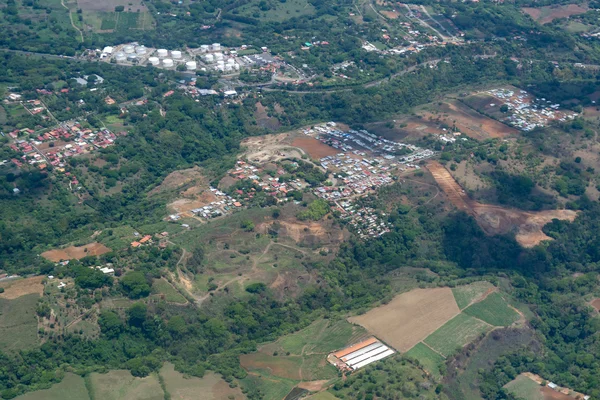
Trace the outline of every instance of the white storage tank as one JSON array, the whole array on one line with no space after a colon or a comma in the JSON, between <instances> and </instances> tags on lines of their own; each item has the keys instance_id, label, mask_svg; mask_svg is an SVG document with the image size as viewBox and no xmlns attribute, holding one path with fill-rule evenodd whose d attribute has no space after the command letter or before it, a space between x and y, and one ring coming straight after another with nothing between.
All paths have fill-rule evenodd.
<instances>
[{"instance_id":1,"label":"white storage tank","mask_svg":"<svg viewBox=\"0 0 600 400\"><path fill-rule=\"evenodd\" d=\"M126 54L129 54L134 53L135 50L133 45L125 45L123 49Z\"/></svg>"},{"instance_id":2,"label":"white storage tank","mask_svg":"<svg viewBox=\"0 0 600 400\"><path fill-rule=\"evenodd\" d=\"M200 49L202 50L200 51L205 53L209 51L210 50L210 46L208 45L201 45Z\"/></svg>"},{"instance_id":3,"label":"white storage tank","mask_svg":"<svg viewBox=\"0 0 600 400\"><path fill-rule=\"evenodd\" d=\"M172 58L175 59L181 59L182 55L181 51L175 50L173 51L171 51Z\"/></svg>"},{"instance_id":4,"label":"white storage tank","mask_svg":"<svg viewBox=\"0 0 600 400\"><path fill-rule=\"evenodd\" d=\"M213 43L212 46L212 50L215 51L219 51L221 50L221 46L220 43Z\"/></svg>"},{"instance_id":5,"label":"white storage tank","mask_svg":"<svg viewBox=\"0 0 600 400\"><path fill-rule=\"evenodd\" d=\"M196 61L187 61L185 65L187 70L191 71L196 70L197 66L197 65Z\"/></svg>"},{"instance_id":6,"label":"white storage tank","mask_svg":"<svg viewBox=\"0 0 600 400\"><path fill-rule=\"evenodd\" d=\"M229 65L235 64L235 60L232 58L231 58L227 60L227 64L231 64Z\"/></svg>"},{"instance_id":7,"label":"white storage tank","mask_svg":"<svg viewBox=\"0 0 600 400\"><path fill-rule=\"evenodd\" d=\"M114 49L113 48L112 46L107 46L103 49L102 53L108 54L112 54Z\"/></svg>"},{"instance_id":8,"label":"white storage tank","mask_svg":"<svg viewBox=\"0 0 600 400\"><path fill-rule=\"evenodd\" d=\"M147 51L146 47L142 45L143 46L140 46L136 47L135 52L139 55L143 55L147 53Z\"/></svg>"},{"instance_id":9,"label":"white storage tank","mask_svg":"<svg viewBox=\"0 0 600 400\"><path fill-rule=\"evenodd\" d=\"M215 60L219 61L224 59L224 57L222 53L216 53L214 54Z\"/></svg>"},{"instance_id":10,"label":"white storage tank","mask_svg":"<svg viewBox=\"0 0 600 400\"><path fill-rule=\"evenodd\" d=\"M154 66L158 66L160 63L160 61L158 57L149 57L148 61Z\"/></svg>"},{"instance_id":11,"label":"white storage tank","mask_svg":"<svg viewBox=\"0 0 600 400\"><path fill-rule=\"evenodd\" d=\"M214 56L211 54L206 54L204 57L207 62L212 63L214 60Z\"/></svg>"},{"instance_id":12,"label":"white storage tank","mask_svg":"<svg viewBox=\"0 0 600 400\"><path fill-rule=\"evenodd\" d=\"M164 49L158 49L157 52L158 57L159 57L163 58L168 56L168 50Z\"/></svg>"},{"instance_id":13,"label":"white storage tank","mask_svg":"<svg viewBox=\"0 0 600 400\"><path fill-rule=\"evenodd\" d=\"M116 61L123 61L127 58L126 57L125 53L121 52L117 52L116 54L115 52L115 57Z\"/></svg>"},{"instance_id":14,"label":"white storage tank","mask_svg":"<svg viewBox=\"0 0 600 400\"><path fill-rule=\"evenodd\" d=\"M171 59L168 58L163 60L163 66L169 68L169 67L173 67L174 63L172 59Z\"/></svg>"},{"instance_id":15,"label":"white storage tank","mask_svg":"<svg viewBox=\"0 0 600 400\"><path fill-rule=\"evenodd\" d=\"M227 64L226 66L225 64L225 70L228 71L232 71L233 68L231 64Z\"/></svg>"},{"instance_id":16,"label":"white storage tank","mask_svg":"<svg viewBox=\"0 0 600 400\"><path fill-rule=\"evenodd\" d=\"M237 71L241 70L240 69L240 65L236 63L236 64L233 65L234 69Z\"/></svg>"},{"instance_id":17,"label":"white storage tank","mask_svg":"<svg viewBox=\"0 0 600 400\"><path fill-rule=\"evenodd\" d=\"M129 54L128 53L127 58L129 61L133 61L133 60L137 59L137 55L135 54Z\"/></svg>"}]
</instances>

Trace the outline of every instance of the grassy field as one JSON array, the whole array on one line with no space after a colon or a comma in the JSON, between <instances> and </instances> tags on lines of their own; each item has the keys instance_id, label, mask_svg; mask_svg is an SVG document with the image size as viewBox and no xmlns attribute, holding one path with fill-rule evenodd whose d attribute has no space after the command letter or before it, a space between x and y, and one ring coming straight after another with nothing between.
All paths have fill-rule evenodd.
<instances>
[{"instance_id":1,"label":"grassy field","mask_svg":"<svg viewBox=\"0 0 600 400\"><path fill-rule=\"evenodd\" d=\"M29 294L13 300L0 299L0 350L7 351L17 351L31 348L37 345L38 341L37 334L37 319L35 311L39 294Z\"/></svg>"},{"instance_id":2,"label":"grassy field","mask_svg":"<svg viewBox=\"0 0 600 400\"><path fill-rule=\"evenodd\" d=\"M159 373L164 380L166 390L171 400L228 400L243 399L245 397L239 388L230 388L228 384L218 375L208 371L203 378L192 377L188 378L175 370L173 364L167 363L161 369Z\"/></svg>"},{"instance_id":3,"label":"grassy field","mask_svg":"<svg viewBox=\"0 0 600 400\"><path fill-rule=\"evenodd\" d=\"M457 316L445 324L424 340L425 343L442 354L447 357L473 340L479 335L489 330L489 326L483 322L463 313Z\"/></svg>"},{"instance_id":4,"label":"grassy field","mask_svg":"<svg viewBox=\"0 0 600 400\"><path fill-rule=\"evenodd\" d=\"M264 400L282 400L293 388L296 385L297 381L282 379L274 380L267 376L263 377L252 375L248 375L247 377L241 380L242 385L249 391L260 391L261 395L260 397Z\"/></svg>"},{"instance_id":5,"label":"grassy field","mask_svg":"<svg viewBox=\"0 0 600 400\"><path fill-rule=\"evenodd\" d=\"M490 289L495 288L491 283L484 281L479 282L475 282L468 285L460 286L453 288L452 291L456 301L458 307L462 310L468 306L474 301L480 297Z\"/></svg>"},{"instance_id":6,"label":"grassy field","mask_svg":"<svg viewBox=\"0 0 600 400\"><path fill-rule=\"evenodd\" d=\"M529 400L543 400L544 397L540 390L540 385L535 382L527 377L523 375L519 375L518 377L504 386L506 390L514 395L518 398L521 398Z\"/></svg>"},{"instance_id":7,"label":"grassy field","mask_svg":"<svg viewBox=\"0 0 600 400\"><path fill-rule=\"evenodd\" d=\"M168 302L183 304L188 303L184 296L180 293L168 282L163 278L154 281L152 287L152 292L164 296L164 299Z\"/></svg>"},{"instance_id":8,"label":"grassy field","mask_svg":"<svg viewBox=\"0 0 600 400\"><path fill-rule=\"evenodd\" d=\"M260 9L257 2L252 2L240 8L240 14L265 21L272 21L281 22L291 18L314 14L315 10L313 6L306 0L288 0L284 2L276 1L271 2L271 9L264 11Z\"/></svg>"},{"instance_id":9,"label":"grassy field","mask_svg":"<svg viewBox=\"0 0 600 400\"><path fill-rule=\"evenodd\" d=\"M464 310L465 314L475 317L495 326L506 326L510 325L519 319L519 314L513 309L507 303L500 293L492 293L487 298L480 302L474 304Z\"/></svg>"},{"instance_id":10,"label":"grassy field","mask_svg":"<svg viewBox=\"0 0 600 400\"><path fill-rule=\"evenodd\" d=\"M323 392L320 392L314 395L307 398L307 399L314 400L338 400L338 398L334 396L334 395L327 391Z\"/></svg>"},{"instance_id":11,"label":"grassy field","mask_svg":"<svg viewBox=\"0 0 600 400\"><path fill-rule=\"evenodd\" d=\"M404 355L417 359L421 363L425 370L437 379L441 378L439 367L444 360L442 356L434 351L423 343L419 343L406 353Z\"/></svg>"},{"instance_id":12,"label":"grassy field","mask_svg":"<svg viewBox=\"0 0 600 400\"><path fill-rule=\"evenodd\" d=\"M93 373L89 376L92 397L93 399L112 400L138 399L149 400L164 400L164 393L160 385L157 374L153 374L144 378L134 378L128 370L113 370L105 374Z\"/></svg>"},{"instance_id":13,"label":"grassy field","mask_svg":"<svg viewBox=\"0 0 600 400\"><path fill-rule=\"evenodd\" d=\"M90 400L90 398L83 378L77 375L67 373L64 378L60 383L54 385L49 389L29 393L16 397L15 400Z\"/></svg>"}]
</instances>

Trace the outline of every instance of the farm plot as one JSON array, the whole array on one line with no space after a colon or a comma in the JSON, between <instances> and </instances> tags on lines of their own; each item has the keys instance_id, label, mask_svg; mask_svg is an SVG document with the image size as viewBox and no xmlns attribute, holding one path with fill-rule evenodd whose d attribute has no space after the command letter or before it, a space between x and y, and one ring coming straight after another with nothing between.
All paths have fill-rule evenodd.
<instances>
[{"instance_id":1,"label":"farm plot","mask_svg":"<svg viewBox=\"0 0 600 400\"><path fill-rule=\"evenodd\" d=\"M426 345L422 343L419 343L411 349L405 355L416 359L420 362L424 369L434 377L440 380L441 374L439 368L443 362L444 358Z\"/></svg>"},{"instance_id":2,"label":"farm plot","mask_svg":"<svg viewBox=\"0 0 600 400\"><path fill-rule=\"evenodd\" d=\"M360 316L353 317L348 320L363 327L399 351L405 352L434 332L448 321L460 313L450 288L432 288L430 289L417 289L398 295L388 304L375 308Z\"/></svg>"},{"instance_id":3,"label":"farm plot","mask_svg":"<svg viewBox=\"0 0 600 400\"><path fill-rule=\"evenodd\" d=\"M481 334L489 330L490 326L484 322L465 314L461 313L425 339L423 342L444 356L447 357L456 351L472 341Z\"/></svg>"},{"instance_id":4,"label":"farm plot","mask_svg":"<svg viewBox=\"0 0 600 400\"><path fill-rule=\"evenodd\" d=\"M456 287L452 289L453 294L457 303L458 307L462 310L464 309L474 302L479 300L483 296L489 293L495 289L495 286L488 282L484 281L480 281L478 282L474 282L470 284Z\"/></svg>"},{"instance_id":5,"label":"farm plot","mask_svg":"<svg viewBox=\"0 0 600 400\"><path fill-rule=\"evenodd\" d=\"M522 8L522 11L536 21L542 24L546 24L551 22L555 19L563 18L567 18L573 15L578 15L586 12L590 9L587 4L567 4L563 5L553 5L541 7L526 7Z\"/></svg>"},{"instance_id":6,"label":"farm plot","mask_svg":"<svg viewBox=\"0 0 600 400\"><path fill-rule=\"evenodd\" d=\"M16 351L33 348L38 344L36 308L39 294L28 294L13 300L0 299L0 350L7 351Z\"/></svg>"},{"instance_id":7,"label":"farm plot","mask_svg":"<svg viewBox=\"0 0 600 400\"><path fill-rule=\"evenodd\" d=\"M515 322L519 319L519 314L512 308L509 305L501 294L496 292L491 294L481 301L470 306L464 310L464 313L479 319L493 326L508 326Z\"/></svg>"},{"instance_id":8,"label":"farm plot","mask_svg":"<svg viewBox=\"0 0 600 400\"><path fill-rule=\"evenodd\" d=\"M42 253L41 256L53 262L58 262L62 260L79 259L88 256L98 256L110 252L111 249L100 243L95 242L82 246L72 246L62 249L56 249L47 251Z\"/></svg>"},{"instance_id":9,"label":"farm plot","mask_svg":"<svg viewBox=\"0 0 600 400\"><path fill-rule=\"evenodd\" d=\"M167 281L163 278L154 281L152 287L152 291L157 294L168 302L180 304L184 304L188 302L185 297Z\"/></svg>"},{"instance_id":10,"label":"farm plot","mask_svg":"<svg viewBox=\"0 0 600 400\"><path fill-rule=\"evenodd\" d=\"M159 374L164 380L166 390L172 400L237 400L246 398L239 388L230 388L228 384L220 377L216 374L209 372L202 378L193 377L187 378L175 370L173 364L167 363L161 368Z\"/></svg>"},{"instance_id":11,"label":"farm plot","mask_svg":"<svg viewBox=\"0 0 600 400\"><path fill-rule=\"evenodd\" d=\"M110 400L123 400L128 399L151 400L163 400L165 396L159 382L158 377L154 374L144 378L134 378L128 370L114 370L104 374L94 373L89 375L90 385L91 397L95 399Z\"/></svg>"},{"instance_id":12,"label":"farm plot","mask_svg":"<svg viewBox=\"0 0 600 400\"><path fill-rule=\"evenodd\" d=\"M0 288L4 288L4 293L0 293L0 299L13 300L25 295L34 294L42 295L44 288L42 282L45 277L43 275L34 277L22 279L18 279L0 282Z\"/></svg>"},{"instance_id":13,"label":"farm plot","mask_svg":"<svg viewBox=\"0 0 600 400\"><path fill-rule=\"evenodd\" d=\"M240 380L241 384L249 391L259 391L263 400L283 400L289 392L293 389L297 382L292 380L282 379L272 379L268 376L264 377L260 377L255 375L250 374L245 378Z\"/></svg>"},{"instance_id":14,"label":"farm plot","mask_svg":"<svg viewBox=\"0 0 600 400\"><path fill-rule=\"evenodd\" d=\"M532 380L526 376L521 374L511 382L507 383L504 387L508 392L514 395L518 398L521 398L529 400L544 400L544 397L540 389L540 385Z\"/></svg>"},{"instance_id":15,"label":"farm plot","mask_svg":"<svg viewBox=\"0 0 600 400\"><path fill-rule=\"evenodd\" d=\"M16 397L15 400L89 400L90 397L83 378L77 375L71 373L67 373L62 381L54 385L49 389L41 390L29 393Z\"/></svg>"}]
</instances>

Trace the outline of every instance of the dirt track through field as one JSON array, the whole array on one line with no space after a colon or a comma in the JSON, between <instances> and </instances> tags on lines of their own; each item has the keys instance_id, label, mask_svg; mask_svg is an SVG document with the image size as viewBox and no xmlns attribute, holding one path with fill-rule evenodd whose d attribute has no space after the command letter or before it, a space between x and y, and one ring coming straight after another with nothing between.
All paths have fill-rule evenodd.
<instances>
[{"instance_id":1,"label":"dirt track through field","mask_svg":"<svg viewBox=\"0 0 600 400\"><path fill-rule=\"evenodd\" d=\"M385 342L401 352L406 352L439 328L445 323L460 313L451 289L444 288L415 289L409 292L398 295L389 303L371 310L363 315L349 318L350 322L360 325Z\"/></svg>"},{"instance_id":2,"label":"dirt track through field","mask_svg":"<svg viewBox=\"0 0 600 400\"><path fill-rule=\"evenodd\" d=\"M446 168L437 161L431 161L426 168L431 172L434 178L449 199L457 208L466 212L474 217L482 229L489 235L504 234L516 230L516 241L526 248L533 247L542 241L553 240L542 231L543 226L555 219L573 221L577 216L577 212L572 210L548 210L536 212L530 212L493 205L483 204L470 199Z\"/></svg>"}]
</instances>

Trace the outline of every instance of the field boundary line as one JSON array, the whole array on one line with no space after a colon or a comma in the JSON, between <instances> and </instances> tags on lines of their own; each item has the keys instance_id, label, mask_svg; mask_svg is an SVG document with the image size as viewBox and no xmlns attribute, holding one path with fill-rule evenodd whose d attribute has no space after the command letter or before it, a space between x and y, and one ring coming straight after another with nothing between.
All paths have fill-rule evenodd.
<instances>
[{"instance_id":1,"label":"field boundary line","mask_svg":"<svg viewBox=\"0 0 600 400\"><path fill-rule=\"evenodd\" d=\"M446 359L448 358L441 353L423 341L419 342L423 344L427 347L439 355L444 359ZM412 347L414 348L416 345ZM410 349L409 350L410 352Z\"/></svg>"}]
</instances>

